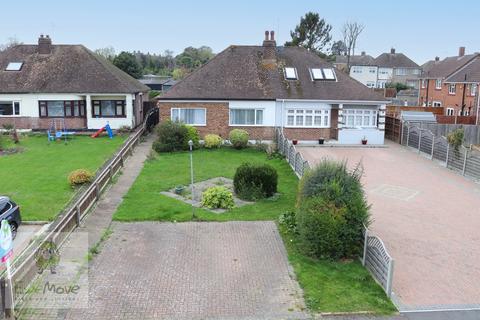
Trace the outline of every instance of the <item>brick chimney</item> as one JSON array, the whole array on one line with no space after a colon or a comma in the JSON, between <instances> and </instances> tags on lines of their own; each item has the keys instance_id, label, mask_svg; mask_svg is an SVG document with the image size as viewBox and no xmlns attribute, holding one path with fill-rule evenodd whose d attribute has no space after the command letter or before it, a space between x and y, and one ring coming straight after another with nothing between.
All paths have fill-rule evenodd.
<instances>
[{"instance_id":1,"label":"brick chimney","mask_svg":"<svg viewBox=\"0 0 480 320\"><path fill-rule=\"evenodd\" d=\"M435 58L436 63L437 62L441 59L437 56Z\"/></svg>"},{"instance_id":2,"label":"brick chimney","mask_svg":"<svg viewBox=\"0 0 480 320\"><path fill-rule=\"evenodd\" d=\"M459 47L459 51L458 56L461 57L465 55L465 47L463 46L461 47Z\"/></svg>"},{"instance_id":3,"label":"brick chimney","mask_svg":"<svg viewBox=\"0 0 480 320\"><path fill-rule=\"evenodd\" d=\"M363 50L361 53L361 56L365 56L366 54L365 50L364 52Z\"/></svg>"},{"instance_id":4,"label":"brick chimney","mask_svg":"<svg viewBox=\"0 0 480 320\"><path fill-rule=\"evenodd\" d=\"M391 49L390 53L393 54L395 54L396 50L395 52L395 48L391 48Z\"/></svg>"},{"instance_id":5,"label":"brick chimney","mask_svg":"<svg viewBox=\"0 0 480 320\"><path fill-rule=\"evenodd\" d=\"M263 60L265 60L268 62L273 62L273 64L276 60L276 42L274 38L274 31L265 31L265 38L263 42L263 48L264 46L263 53Z\"/></svg>"},{"instance_id":6,"label":"brick chimney","mask_svg":"<svg viewBox=\"0 0 480 320\"><path fill-rule=\"evenodd\" d=\"M41 54L50 54L52 50L52 43L51 38L47 34L44 38L43 33L38 40L38 53Z\"/></svg>"}]
</instances>

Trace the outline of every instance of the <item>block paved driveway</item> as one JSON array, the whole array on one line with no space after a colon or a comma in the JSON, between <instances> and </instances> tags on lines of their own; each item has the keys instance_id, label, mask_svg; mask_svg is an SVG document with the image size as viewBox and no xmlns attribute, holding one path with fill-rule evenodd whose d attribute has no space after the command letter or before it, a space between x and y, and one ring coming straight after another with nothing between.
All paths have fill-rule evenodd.
<instances>
[{"instance_id":1,"label":"block paved driveway","mask_svg":"<svg viewBox=\"0 0 480 320\"><path fill-rule=\"evenodd\" d=\"M401 310L462 308L480 308L480 185L471 181L408 149L392 142L385 148L300 147L299 149L309 162L317 162L324 157L340 160L348 159L349 167L362 160L364 171L363 181L367 194L368 200L372 205L373 224L370 229L382 238L395 261L395 267L393 285L394 299Z\"/></svg>"},{"instance_id":2,"label":"block paved driveway","mask_svg":"<svg viewBox=\"0 0 480 320\"><path fill-rule=\"evenodd\" d=\"M144 222L140 223L114 223L112 235L93 262L89 272L89 309L71 309L66 319L292 319L302 319L308 316L302 312L304 305L301 290L296 281L292 279L293 272L288 262L282 240L273 222L227 222L223 223L209 222L167 223Z\"/></svg>"}]
</instances>

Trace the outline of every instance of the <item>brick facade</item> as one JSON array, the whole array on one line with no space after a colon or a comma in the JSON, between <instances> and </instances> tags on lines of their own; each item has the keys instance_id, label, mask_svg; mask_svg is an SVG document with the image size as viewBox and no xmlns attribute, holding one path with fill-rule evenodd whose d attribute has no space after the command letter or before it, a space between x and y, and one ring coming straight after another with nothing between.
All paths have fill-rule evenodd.
<instances>
[{"instance_id":1,"label":"brick facade","mask_svg":"<svg viewBox=\"0 0 480 320\"><path fill-rule=\"evenodd\" d=\"M468 84L456 83L455 94L449 94L449 83L442 82L441 90L436 88L436 79L426 79L425 88L420 84L419 101L419 105L426 105L433 107L433 102L440 102L446 113L448 108L454 108L454 115L460 115L462 100L464 100L465 108L466 112L470 111L470 115L474 115L475 106L476 106L477 97L471 95L470 90L471 86ZM428 105L426 101L428 97Z\"/></svg>"},{"instance_id":2,"label":"brick facade","mask_svg":"<svg viewBox=\"0 0 480 320\"><path fill-rule=\"evenodd\" d=\"M25 129L44 130L49 129L52 125L52 121L55 120L58 128L63 128L63 118L49 118L27 117L0 117L0 128L5 124L13 124L18 129ZM65 125L68 130L77 129L86 129L87 127L86 118L65 118Z\"/></svg>"}]
</instances>

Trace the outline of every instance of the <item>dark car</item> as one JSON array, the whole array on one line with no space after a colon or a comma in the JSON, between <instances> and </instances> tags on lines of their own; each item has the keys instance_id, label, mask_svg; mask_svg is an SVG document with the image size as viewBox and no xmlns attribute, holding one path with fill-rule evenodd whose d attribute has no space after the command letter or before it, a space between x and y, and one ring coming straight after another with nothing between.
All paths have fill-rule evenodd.
<instances>
[{"instance_id":1,"label":"dark car","mask_svg":"<svg viewBox=\"0 0 480 320\"><path fill-rule=\"evenodd\" d=\"M10 225L12 233L13 240L16 236L18 228L22 222L21 218L20 209L18 205L13 201L9 198L4 196L0 196L0 221L7 220Z\"/></svg>"}]
</instances>

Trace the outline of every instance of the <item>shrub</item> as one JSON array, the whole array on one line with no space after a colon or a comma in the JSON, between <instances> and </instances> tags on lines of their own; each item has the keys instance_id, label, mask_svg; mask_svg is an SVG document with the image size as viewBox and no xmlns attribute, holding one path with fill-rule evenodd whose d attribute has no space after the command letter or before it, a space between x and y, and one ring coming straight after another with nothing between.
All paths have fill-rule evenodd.
<instances>
[{"instance_id":1,"label":"shrub","mask_svg":"<svg viewBox=\"0 0 480 320\"><path fill-rule=\"evenodd\" d=\"M187 133L185 137L185 143L188 147L188 141L191 140L192 140L193 144L193 148L195 149L199 147L199 141L200 139L199 134L197 128L194 127L189 125L186 125L187 131Z\"/></svg>"},{"instance_id":2,"label":"shrub","mask_svg":"<svg viewBox=\"0 0 480 320\"><path fill-rule=\"evenodd\" d=\"M237 149L242 149L247 147L249 138L249 135L247 131L240 129L233 129L229 134L229 140L233 147Z\"/></svg>"},{"instance_id":3,"label":"shrub","mask_svg":"<svg viewBox=\"0 0 480 320\"><path fill-rule=\"evenodd\" d=\"M455 149L457 152L458 150L462 144L464 139L464 129L462 128L458 128L454 130L447 135L447 139L448 143L452 145Z\"/></svg>"},{"instance_id":4,"label":"shrub","mask_svg":"<svg viewBox=\"0 0 480 320\"><path fill-rule=\"evenodd\" d=\"M207 134L204 139L205 143L205 148L213 149L214 148L219 148L223 142L222 139L219 135L213 134Z\"/></svg>"},{"instance_id":5,"label":"shrub","mask_svg":"<svg viewBox=\"0 0 480 320\"><path fill-rule=\"evenodd\" d=\"M234 192L242 199L251 201L273 196L277 192L278 176L276 171L272 166L265 164L255 164L245 163L237 168L234 178Z\"/></svg>"},{"instance_id":6,"label":"shrub","mask_svg":"<svg viewBox=\"0 0 480 320\"><path fill-rule=\"evenodd\" d=\"M158 137L158 139L153 145L154 150L158 152L170 152L184 150L188 150L188 144L186 138L188 131L187 127L180 123L167 120L157 126L156 130Z\"/></svg>"},{"instance_id":7,"label":"shrub","mask_svg":"<svg viewBox=\"0 0 480 320\"><path fill-rule=\"evenodd\" d=\"M79 169L71 172L68 177L68 182L69 180L70 185L75 186L81 185L92 181L94 176L93 173L88 170L84 169Z\"/></svg>"},{"instance_id":8,"label":"shrub","mask_svg":"<svg viewBox=\"0 0 480 320\"><path fill-rule=\"evenodd\" d=\"M308 172L301 180L297 200L297 227L302 245L306 249L305 253L318 257L330 256L331 258L346 257L351 257L359 254L363 236L363 225L369 226L369 209L360 180L362 174L359 164L352 172L348 171L346 163L342 163L324 160L319 165ZM317 228L323 228L324 224L331 225L332 229L336 234L314 232L308 224L316 221L321 225ZM324 252L318 251L326 247L321 244L327 241L325 237L338 239L337 244L337 250L333 252L328 250ZM331 217L305 217L305 215L323 215ZM317 252L311 248L317 248ZM305 242L316 242L309 244Z\"/></svg>"},{"instance_id":9,"label":"shrub","mask_svg":"<svg viewBox=\"0 0 480 320\"><path fill-rule=\"evenodd\" d=\"M280 215L279 220L279 224L283 227L290 233L296 233L296 216L295 211L289 211Z\"/></svg>"},{"instance_id":10,"label":"shrub","mask_svg":"<svg viewBox=\"0 0 480 320\"><path fill-rule=\"evenodd\" d=\"M201 205L211 209L215 209L219 208L224 209L230 209L234 207L234 201L232 192L225 187L221 186L217 186L209 188L203 192L202 196Z\"/></svg>"},{"instance_id":11,"label":"shrub","mask_svg":"<svg viewBox=\"0 0 480 320\"><path fill-rule=\"evenodd\" d=\"M120 126L117 130L116 130L118 134L127 134L131 132L132 130L129 126L125 125Z\"/></svg>"}]
</instances>

